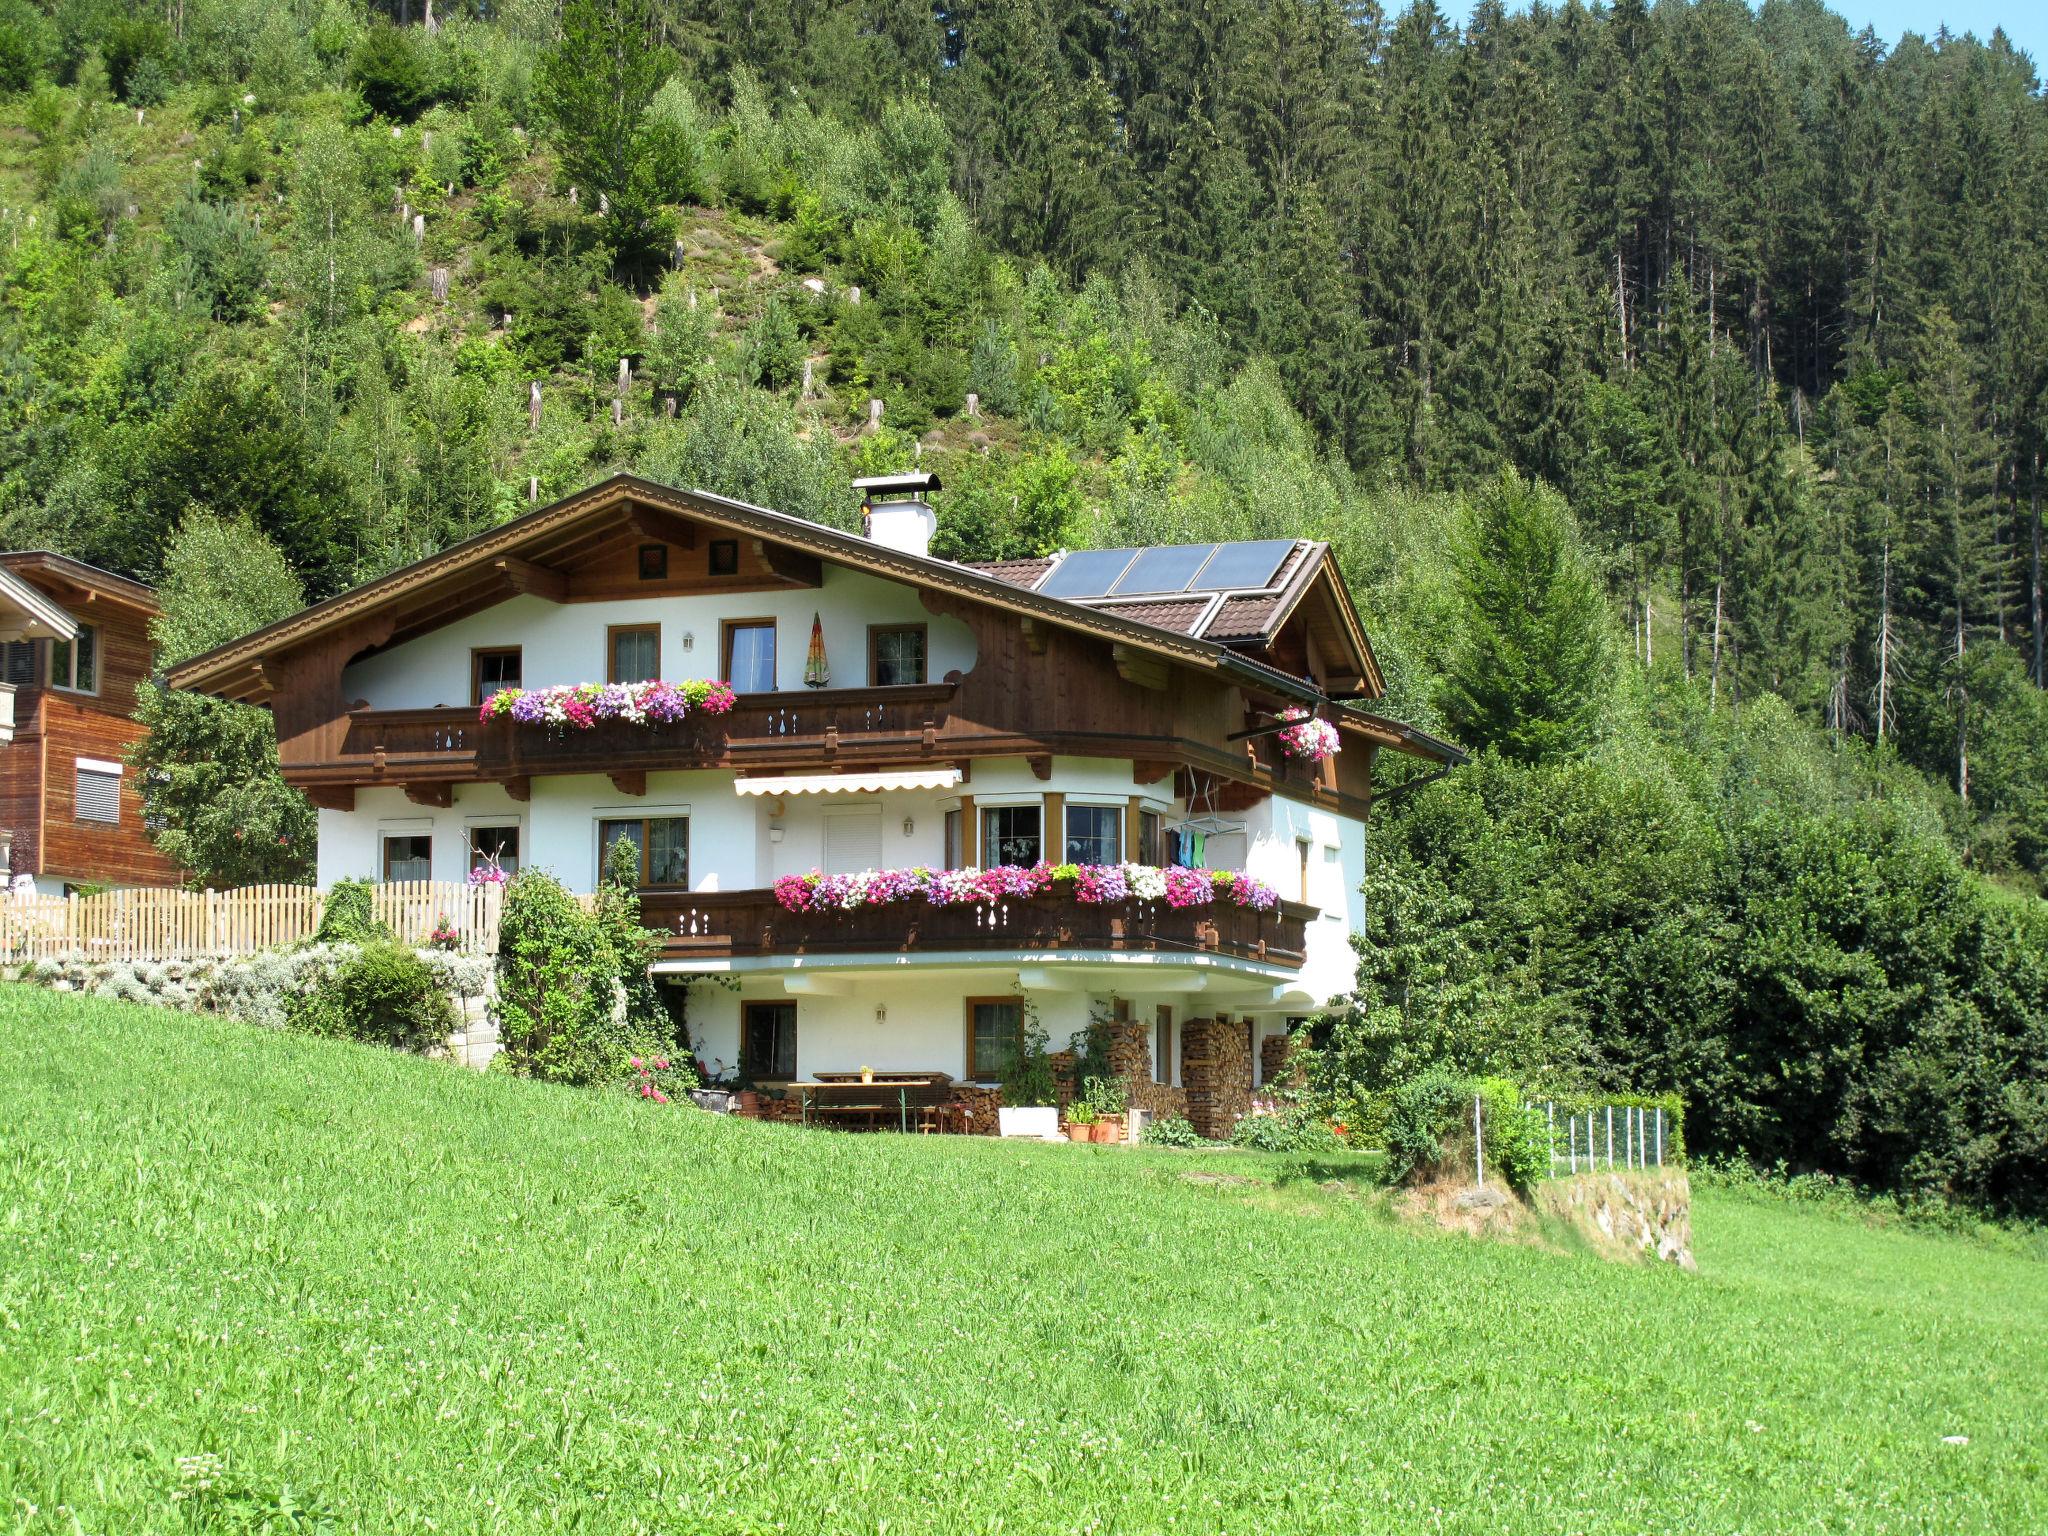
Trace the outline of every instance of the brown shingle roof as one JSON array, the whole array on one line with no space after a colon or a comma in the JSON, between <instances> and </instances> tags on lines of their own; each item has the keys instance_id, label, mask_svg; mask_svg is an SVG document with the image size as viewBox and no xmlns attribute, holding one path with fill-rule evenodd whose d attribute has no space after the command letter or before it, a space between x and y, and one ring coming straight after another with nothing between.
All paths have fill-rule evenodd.
<instances>
[{"instance_id":1,"label":"brown shingle roof","mask_svg":"<svg viewBox=\"0 0 2048 1536\"><path fill-rule=\"evenodd\" d=\"M1128 620L1149 624L1183 634L1193 633L1195 623L1210 605L1207 598L1181 600L1120 603L1100 603L1091 605L1099 611L1107 612Z\"/></svg>"},{"instance_id":2,"label":"brown shingle roof","mask_svg":"<svg viewBox=\"0 0 2048 1536\"><path fill-rule=\"evenodd\" d=\"M1204 633L1211 638L1238 638L1264 635L1268 624L1280 600L1277 594L1264 594L1253 596L1227 598Z\"/></svg>"},{"instance_id":3,"label":"brown shingle roof","mask_svg":"<svg viewBox=\"0 0 2048 1536\"><path fill-rule=\"evenodd\" d=\"M968 568L1024 588L1034 588L1053 563L1052 558L1031 558L985 562L961 562Z\"/></svg>"}]
</instances>

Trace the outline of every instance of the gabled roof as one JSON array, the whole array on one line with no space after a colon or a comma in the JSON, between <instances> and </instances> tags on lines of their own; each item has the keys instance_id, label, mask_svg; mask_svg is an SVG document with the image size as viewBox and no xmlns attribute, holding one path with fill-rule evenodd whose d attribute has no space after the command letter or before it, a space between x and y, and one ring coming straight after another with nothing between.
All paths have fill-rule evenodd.
<instances>
[{"instance_id":1,"label":"gabled roof","mask_svg":"<svg viewBox=\"0 0 2048 1536\"><path fill-rule=\"evenodd\" d=\"M0 556L0 639L35 639L50 638L68 640L76 635L77 620L52 598L6 568L4 556Z\"/></svg>"},{"instance_id":2,"label":"gabled roof","mask_svg":"<svg viewBox=\"0 0 2048 1536\"><path fill-rule=\"evenodd\" d=\"M267 697L269 685L263 663L301 647L344 636L354 627L392 634L423 632L461 612L504 600L507 566L540 559L588 538L593 527L643 508L754 536L800 554L1002 609L1205 671L1227 674L1245 685L1316 704L1323 696L1313 682L1286 674L1200 635L1042 594L982 569L895 549L849 533L700 490L680 489L620 473L582 491L250 633L171 669L172 686L252 702Z\"/></svg>"},{"instance_id":3,"label":"gabled roof","mask_svg":"<svg viewBox=\"0 0 2048 1536\"><path fill-rule=\"evenodd\" d=\"M1098 582L1102 595L1067 597L1063 601L1192 637L1253 649L1269 646L1311 593L1320 593L1340 646L1351 654L1372 696L1384 691L1384 681L1363 626L1326 543L1297 540L1276 559L1269 553L1261 569L1265 572L1249 586L1207 582L1202 572L1215 566L1197 563L1204 551L1253 550L1277 541L1258 541L1254 544L1166 545L1128 550L1131 565L1152 552L1186 551L1186 580L1170 591L1110 591L1113 580ZM973 563L970 567L1041 595L1059 580L1060 569L1082 552L1062 551L1041 559Z\"/></svg>"},{"instance_id":4,"label":"gabled roof","mask_svg":"<svg viewBox=\"0 0 2048 1536\"><path fill-rule=\"evenodd\" d=\"M89 601L110 600L152 615L160 610L155 590L141 582L48 550L0 551L0 567L45 592L53 588L68 595L73 593Z\"/></svg>"}]
</instances>

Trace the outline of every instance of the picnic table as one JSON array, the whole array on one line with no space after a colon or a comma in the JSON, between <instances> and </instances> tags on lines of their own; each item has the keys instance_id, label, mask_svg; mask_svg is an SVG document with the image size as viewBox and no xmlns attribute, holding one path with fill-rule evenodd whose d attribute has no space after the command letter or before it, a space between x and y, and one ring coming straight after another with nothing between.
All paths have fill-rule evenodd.
<instances>
[{"instance_id":1,"label":"picnic table","mask_svg":"<svg viewBox=\"0 0 2048 1536\"><path fill-rule=\"evenodd\" d=\"M792 1082L788 1088L799 1096L801 1123L808 1125L813 1114L826 1117L880 1116L890 1107L898 1108L900 1128L908 1132L908 1102L911 1089L928 1089L935 1080L932 1075L877 1077L863 1082L857 1075L834 1074L815 1081ZM897 1102L893 1106L886 1102L888 1090L894 1090Z\"/></svg>"}]
</instances>

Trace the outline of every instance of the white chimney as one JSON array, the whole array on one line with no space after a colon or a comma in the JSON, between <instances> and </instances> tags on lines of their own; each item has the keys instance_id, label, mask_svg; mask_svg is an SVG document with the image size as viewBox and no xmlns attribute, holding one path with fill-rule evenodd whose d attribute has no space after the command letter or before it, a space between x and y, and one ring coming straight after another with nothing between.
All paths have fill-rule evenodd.
<instances>
[{"instance_id":1,"label":"white chimney","mask_svg":"<svg viewBox=\"0 0 2048 1536\"><path fill-rule=\"evenodd\" d=\"M918 471L856 479L852 485L863 494L863 533L869 540L890 548L920 556L927 556L936 527L936 516L924 497L942 488L936 474Z\"/></svg>"}]
</instances>

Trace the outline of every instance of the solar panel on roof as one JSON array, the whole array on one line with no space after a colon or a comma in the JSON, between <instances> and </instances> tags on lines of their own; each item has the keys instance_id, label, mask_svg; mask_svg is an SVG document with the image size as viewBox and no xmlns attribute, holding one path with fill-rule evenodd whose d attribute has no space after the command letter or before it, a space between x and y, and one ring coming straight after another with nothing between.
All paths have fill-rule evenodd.
<instances>
[{"instance_id":1,"label":"solar panel on roof","mask_svg":"<svg viewBox=\"0 0 2048 1536\"><path fill-rule=\"evenodd\" d=\"M1262 588L1268 584L1295 542L1283 539L1228 543L1217 546L1214 554L1191 583L1191 590L1212 591Z\"/></svg>"},{"instance_id":2,"label":"solar panel on roof","mask_svg":"<svg viewBox=\"0 0 2048 1536\"><path fill-rule=\"evenodd\" d=\"M1068 554L1037 589L1041 594L1068 599L1100 597L1106 594L1136 553L1132 548L1080 551Z\"/></svg>"},{"instance_id":3,"label":"solar panel on roof","mask_svg":"<svg viewBox=\"0 0 2048 1536\"><path fill-rule=\"evenodd\" d=\"M1157 546L1141 551L1111 590L1120 595L1172 593L1182 591L1216 549L1214 545Z\"/></svg>"}]
</instances>

